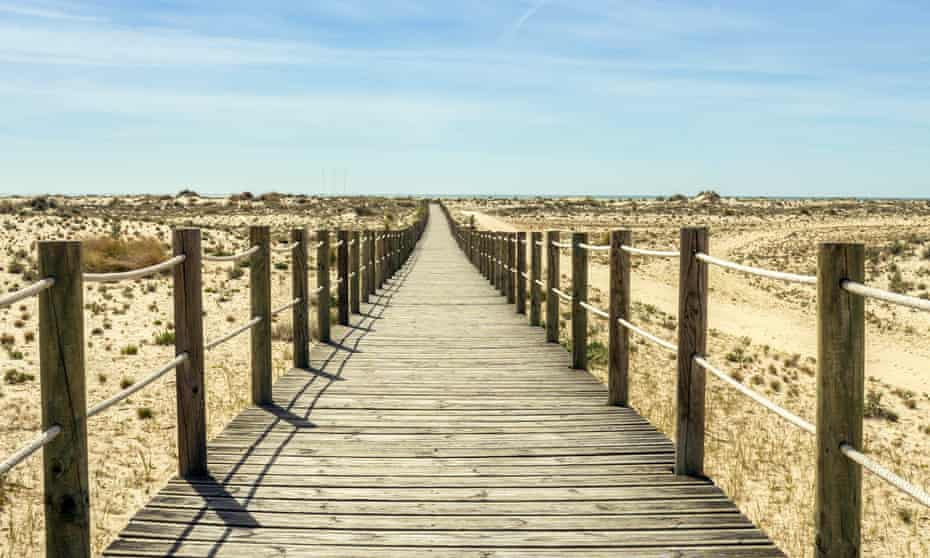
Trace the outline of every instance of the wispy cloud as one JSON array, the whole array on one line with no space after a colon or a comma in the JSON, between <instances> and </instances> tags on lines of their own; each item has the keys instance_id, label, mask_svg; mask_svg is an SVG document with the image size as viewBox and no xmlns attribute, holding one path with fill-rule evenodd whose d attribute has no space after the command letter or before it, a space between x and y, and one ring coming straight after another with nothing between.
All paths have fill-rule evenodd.
<instances>
[{"instance_id":1,"label":"wispy cloud","mask_svg":"<svg viewBox=\"0 0 930 558\"><path fill-rule=\"evenodd\" d=\"M30 18L84 22L99 21L98 17L73 13L65 10L46 5L28 4L21 4L0 3L0 14L6 14Z\"/></svg>"},{"instance_id":2,"label":"wispy cloud","mask_svg":"<svg viewBox=\"0 0 930 558\"><path fill-rule=\"evenodd\" d=\"M517 36L524 25L533 17L547 4L549 0L536 0L536 2L523 12L521 16L514 21L510 26L499 38L499 40L510 40Z\"/></svg>"}]
</instances>

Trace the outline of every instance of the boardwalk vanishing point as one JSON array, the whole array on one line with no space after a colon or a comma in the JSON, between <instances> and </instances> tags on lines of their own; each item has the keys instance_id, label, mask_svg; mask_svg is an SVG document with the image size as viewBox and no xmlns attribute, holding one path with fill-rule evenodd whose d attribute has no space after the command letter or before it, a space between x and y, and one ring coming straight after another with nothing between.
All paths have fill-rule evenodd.
<instances>
[{"instance_id":1,"label":"boardwalk vanishing point","mask_svg":"<svg viewBox=\"0 0 930 558\"><path fill-rule=\"evenodd\" d=\"M560 345L546 342L544 329L530 327L486 281L459 250L441 211L433 204L425 234L396 275L352 316L350 326L334 326L331 343L313 346L310 369L292 369L274 384L271 404L245 409L208 447L209 477L170 480L134 518L104 553L113 557L173 556L189 558L428 557L766 557L783 555L709 479L674 475L674 444L631 408L606 405L606 388L585 371L571 369L570 356Z\"/></svg>"}]
</instances>

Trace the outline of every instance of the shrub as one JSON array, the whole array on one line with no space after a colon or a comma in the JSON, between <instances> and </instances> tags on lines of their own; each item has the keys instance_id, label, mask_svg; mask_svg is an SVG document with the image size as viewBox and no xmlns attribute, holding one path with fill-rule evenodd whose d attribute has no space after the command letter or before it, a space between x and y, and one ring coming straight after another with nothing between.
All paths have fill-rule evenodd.
<instances>
[{"instance_id":1,"label":"shrub","mask_svg":"<svg viewBox=\"0 0 930 558\"><path fill-rule=\"evenodd\" d=\"M147 407L141 407L137 409L137 414L138 418L142 420L146 420L150 419L154 417L154 412L151 408Z\"/></svg>"},{"instance_id":2,"label":"shrub","mask_svg":"<svg viewBox=\"0 0 930 558\"><path fill-rule=\"evenodd\" d=\"M155 343L158 345L171 345L175 343L175 332L170 330L165 330L155 336Z\"/></svg>"},{"instance_id":3,"label":"shrub","mask_svg":"<svg viewBox=\"0 0 930 558\"><path fill-rule=\"evenodd\" d=\"M24 383L28 381L34 380L35 376L15 369L9 369L4 374L4 382L11 385L16 385Z\"/></svg>"},{"instance_id":4,"label":"shrub","mask_svg":"<svg viewBox=\"0 0 930 558\"><path fill-rule=\"evenodd\" d=\"M121 350L121 354L130 356L138 354L138 347L135 345L126 345Z\"/></svg>"},{"instance_id":5,"label":"shrub","mask_svg":"<svg viewBox=\"0 0 930 558\"><path fill-rule=\"evenodd\" d=\"M95 237L84 240L84 272L105 273L127 271L157 264L168 258L167 252L163 244L156 238L146 238L124 239L105 237Z\"/></svg>"}]
</instances>

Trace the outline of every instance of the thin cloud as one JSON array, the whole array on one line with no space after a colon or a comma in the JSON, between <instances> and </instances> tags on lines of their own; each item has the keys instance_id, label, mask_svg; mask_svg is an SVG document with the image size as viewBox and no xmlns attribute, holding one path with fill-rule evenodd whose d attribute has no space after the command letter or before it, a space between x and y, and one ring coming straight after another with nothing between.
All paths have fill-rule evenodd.
<instances>
[{"instance_id":1,"label":"thin cloud","mask_svg":"<svg viewBox=\"0 0 930 558\"><path fill-rule=\"evenodd\" d=\"M16 5L4 3L0 3L0 13L10 14L16 16L45 19L75 21L85 22L100 21L97 17L73 14L60 10L41 7Z\"/></svg>"},{"instance_id":2,"label":"thin cloud","mask_svg":"<svg viewBox=\"0 0 930 558\"><path fill-rule=\"evenodd\" d=\"M549 3L549 0L539 0L533 5L529 7L511 26L500 38L509 40L515 37L526 23L540 11L545 5Z\"/></svg>"}]
</instances>

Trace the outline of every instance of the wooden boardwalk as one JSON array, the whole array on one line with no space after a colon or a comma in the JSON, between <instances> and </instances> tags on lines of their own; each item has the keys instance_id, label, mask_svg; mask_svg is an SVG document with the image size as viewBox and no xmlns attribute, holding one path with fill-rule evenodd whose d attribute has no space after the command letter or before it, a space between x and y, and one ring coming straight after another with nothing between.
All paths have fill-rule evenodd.
<instances>
[{"instance_id":1,"label":"wooden boardwalk","mask_svg":"<svg viewBox=\"0 0 930 558\"><path fill-rule=\"evenodd\" d=\"M171 480L135 517L106 552L106 556L250 557L536 557L581 556L692 557L783 556L710 481L673 475L673 444L631 409L605 406L606 389L587 373L569 368L569 355L560 346L545 343L543 329L533 328L475 271L455 245L441 212L433 208L427 232L406 266L353 320L353 328L334 328L335 344L312 349L313 370L292 370L274 385L274 405L245 410L208 446L211 478L198 481Z\"/></svg>"}]
</instances>

